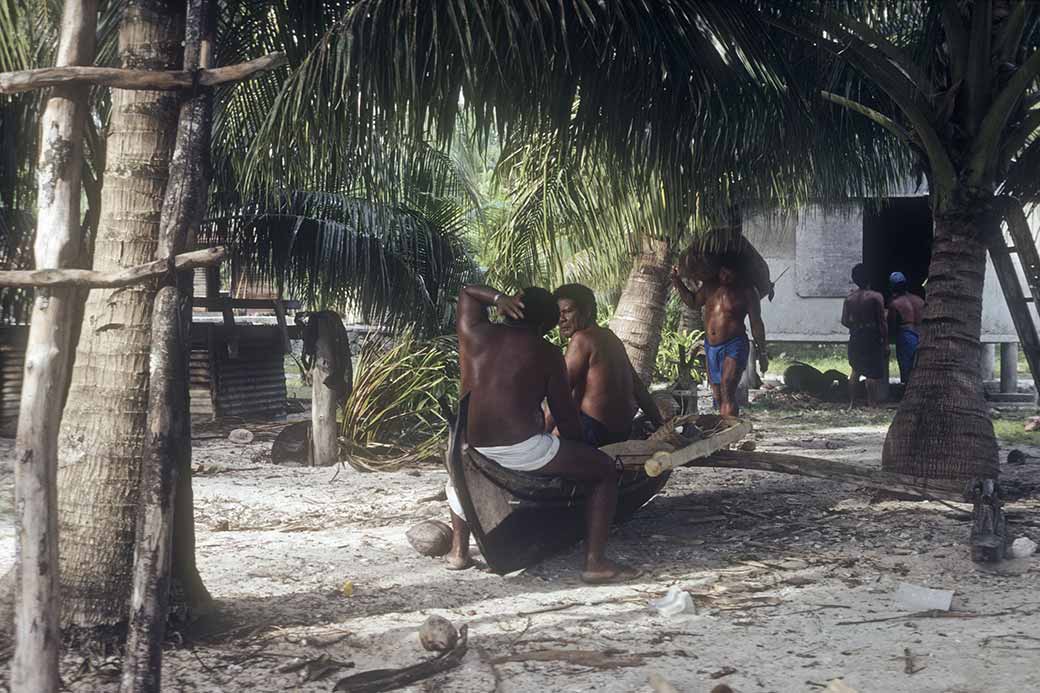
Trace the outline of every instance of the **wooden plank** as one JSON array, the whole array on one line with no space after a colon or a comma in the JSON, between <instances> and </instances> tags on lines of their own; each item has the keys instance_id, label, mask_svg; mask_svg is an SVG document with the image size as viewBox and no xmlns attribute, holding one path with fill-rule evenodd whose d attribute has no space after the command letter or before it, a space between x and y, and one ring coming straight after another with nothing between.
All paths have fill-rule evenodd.
<instances>
[{"instance_id":1,"label":"wooden plank","mask_svg":"<svg viewBox=\"0 0 1040 693\"><path fill-rule=\"evenodd\" d=\"M671 452L675 450L675 446L665 440L630 440L604 446L599 449L613 458L622 460L628 466L632 466L628 459L635 458L639 460L638 465L642 466L646 459L658 452Z\"/></svg>"},{"instance_id":2,"label":"wooden plank","mask_svg":"<svg viewBox=\"0 0 1040 693\"><path fill-rule=\"evenodd\" d=\"M11 94L64 85L91 85L130 90L172 90L191 89L196 85L194 72L184 70L176 71L157 71L87 66L69 66L0 73L0 94ZM287 64L288 60L284 53L272 53L244 63L208 70L201 70L198 74L198 86L209 87L246 80Z\"/></svg>"},{"instance_id":3,"label":"wooden plank","mask_svg":"<svg viewBox=\"0 0 1040 693\"><path fill-rule=\"evenodd\" d=\"M671 452L657 452L646 462L644 467L648 476L655 477L670 469L686 465L695 460L706 457L731 444L738 442L752 430L752 424L747 421L738 421L735 425L712 436Z\"/></svg>"},{"instance_id":4,"label":"wooden plank","mask_svg":"<svg viewBox=\"0 0 1040 693\"><path fill-rule=\"evenodd\" d=\"M113 272L100 272L91 270L50 268L31 270L0 271L0 286L10 286L27 288L41 287L119 288L139 284L165 274L170 268L170 259L163 259ZM173 269L178 272L192 270L199 267L207 267L221 262L225 254L224 247L216 247L180 254L173 258Z\"/></svg>"},{"instance_id":5,"label":"wooden plank","mask_svg":"<svg viewBox=\"0 0 1040 693\"><path fill-rule=\"evenodd\" d=\"M274 310L274 299L255 299L220 297L195 297L192 302L193 307L204 308L208 310L219 311L229 309L249 309L260 310L267 309ZM297 300L281 300L283 310L299 310L303 304Z\"/></svg>"}]
</instances>

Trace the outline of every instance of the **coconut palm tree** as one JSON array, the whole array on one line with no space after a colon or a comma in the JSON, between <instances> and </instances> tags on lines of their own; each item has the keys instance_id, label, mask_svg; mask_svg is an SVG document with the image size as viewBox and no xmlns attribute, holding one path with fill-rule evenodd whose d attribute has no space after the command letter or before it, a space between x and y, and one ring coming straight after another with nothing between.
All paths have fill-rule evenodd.
<instances>
[{"instance_id":1,"label":"coconut palm tree","mask_svg":"<svg viewBox=\"0 0 1040 693\"><path fill-rule=\"evenodd\" d=\"M293 139L300 123L314 111L351 103L339 117L361 123L356 140L363 147L372 132L450 132L460 107L469 110L482 125L505 124L522 133L554 131L561 144L575 138L583 150L605 155L616 170L659 171L666 181L682 170L699 171L742 156L749 143L777 139L792 122L767 115L805 66L832 65L830 77L817 83L812 94L861 117L903 143L928 180L935 224L929 300L917 371L887 438L885 467L930 478L990 475L996 470L996 444L982 397L977 371L986 244L998 235L1002 216L1037 200L1037 76L1040 70L1035 4L1008 0L881 1L751 0L717 3L690 0L658 3L504 3L488 0L449 4L435 12L415 13L407 0L367 0L343 18L326 40L327 48L287 81L287 89L255 146L261 151L280 139ZM738 104L744 96L744 108L767 107L761 124L744 129L726 128L726 118L708 117L711 102ZM781 31L804 41L806 61L779 66L775 44ZM312 86L329 79L335 90L315 103ZM867 160L878 161L869 142L859 143ZM302 157L308 148L296 135ZM791 113L778 105L772 113Z\"/></svg>"},{"instance_id":2,"label":"coconut palm tree","mask_svg":"<svg viewBox=\"0 0 1040 693\"><path fill-rule=\"evenodd\" d=\"M240 169L242 144L251 140L284 74L218 92L213 144L218 164L212 188L212 218L203 232L228 243L256 276L273 281L310 299L337 305L348 300L374 319L413 323L432 332L450 320L450 298L471 268L461 236L464 220L469 218L464 186L448 161L421 142L340 158L334 167L281 167L277 149L269 160L254 159L251 170ZM64 622L81 626L108 625L126 620L140 467L144 439L152 289L143 286L128 290L91 292L60 436L59 489ZM152 260L176 113L177 94L96 90L84 185L89 207L85 225L96 230L94 269L109 269ZM278 49L303 62L324 20L313 9L294 2L221 3L218 42L225 59L251 58ZM116 37L121 41L122 57L140 67L163 70L178 66L182 33L174 4L152 0L113 0L100 6L98 63L117 64ZM4 137L18 131L18 147L4 150L0 172L0 215L5 258L17 259L31 243L33 174L38 96L21 96L0 101ZM19 69L48 65L55 32L57 13L47 0L17 0L0 4L0 68ZM188 601L196 604L208 597L194 569L193 546L179 545L175 568ZM348 151L335 131L322 132L330 151ZM249 184L248 175L266 167L278 172L258 178L265 187ZM191 530L190 505L174 524ZM337 18L345 5L327 4Z\"/></svg>"},{"instance_id":3,"label":"coconut palm tree","mask_svg":"<svg viewBox=\"0 0 1040 693\"><path fill-rule=\"evenodd\" d=\"M790 138L769 140L758 153L748 148L746 161L733 161L729 170L706 170L673 177L669 186L657 176L624 175L599 158L560 149L551 137L542 136L509 145L495 168L494 186L503 201L504 213L488 217L480 243L489 278L497 285L514 288L534 283L554 285L566 281L582 281L618 299L611 326L625 344L631 360L642 377L651 377L670 291L670 266L689 243L711 248L733 220L717 211L724 201L733 205L790 207L811 199L843 197L850 189L881 195L887 187L910 173L908 156L869 121L849 123L846 114L821 100L811 104L805 115L816 125L815 130L795 130ZM463 159L476 159L471 138L467 146L455 146L455 155ZM742 128L744 121L763 117L749 112L730 119L730 127ZM805 52L799 44L789 44L784 50ZM816 72L825 73L831 66L821 63ZM864 157L864 142L874 149Z\"/></svg>"},{"instance_id":4,"label":"coconut palm tree","mask_svg":"<svg viewBox=\"0 0 1040 693\"><path fill-rule=\"evenodd\" d=\"M821 96L889 130L913 153L928 183L934 226L926 312L914 375L886 439L883 466L894 471L930 478L958 478L996 476L997 448L978 373L983 282L988 244L1004 243L1001 222L1021 220L1023 205L1034 205L1040 197L1040 145L1037 141L1040 93L1040 37L1036 30L1040 17L1034 3L1005 0L975 0L922 3L910 0L879 2L762 2L762 20L805 41L846 67L851 82L867 88L841 94L825 88Z\"/></svg>"}]
</instances>

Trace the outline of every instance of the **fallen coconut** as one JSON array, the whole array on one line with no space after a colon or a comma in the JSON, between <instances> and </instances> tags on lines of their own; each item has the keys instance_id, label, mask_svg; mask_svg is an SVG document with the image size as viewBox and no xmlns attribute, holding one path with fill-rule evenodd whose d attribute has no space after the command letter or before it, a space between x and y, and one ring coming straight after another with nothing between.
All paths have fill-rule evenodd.
<instances>
[{"instance_id":1,"label":"fallen coconut","mask_svg":"<svg viewBox=\"0 0 1040 693\"><path fill-rule=\"evenodd\" d=\"M419 638L422 645L427 651L442 652L450 650L458 643L459 635L453 624L444 617L433 615L426 619L419 630Z\"/></svg>"},{"instance_id":2,"label":"fallen coconut","mask_svg":"<svg viewBox=\"0 0 1040 693\"><path fill-rule=\"evenodd\" d=\"M446 555L451 550L452 540L452 532L449 526L441 521L433 520L427 520L417 524L407 531L406 537L413 548L422 555L438 557Z\"/></svg>"}]
</instances>

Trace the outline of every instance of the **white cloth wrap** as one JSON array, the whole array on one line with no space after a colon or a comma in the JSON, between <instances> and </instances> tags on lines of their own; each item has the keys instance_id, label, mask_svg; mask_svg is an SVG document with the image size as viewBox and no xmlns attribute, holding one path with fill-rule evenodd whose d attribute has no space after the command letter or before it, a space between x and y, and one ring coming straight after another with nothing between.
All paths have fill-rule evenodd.
<instances>
[{"instance_id":1,"label":"white cloth wrap","mask_svg":"<svg viewBox=\"0 0 1040 693\"><path fill-rule=\"evenodd\" d=\"M483 447L474 447L477 452L503 467L514 471L531 472L542 468L554 459L560 447L560 439L548 434L537 434L526 440L512 445ZM460 517L465 517L459 498L449 478L445 488L448 503L453 513Z\"/></svg>"}]
</instances>

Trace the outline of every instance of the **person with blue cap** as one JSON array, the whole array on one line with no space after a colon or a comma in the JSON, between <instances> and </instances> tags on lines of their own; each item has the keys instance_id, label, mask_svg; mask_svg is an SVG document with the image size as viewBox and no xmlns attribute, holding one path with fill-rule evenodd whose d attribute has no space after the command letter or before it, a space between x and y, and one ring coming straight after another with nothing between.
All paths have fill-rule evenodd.
<instances>
[{"instance_id":1,"label":"person with blue cap","mask_svg":"<svg viewBox=\"0 0 1040 693\"><path fill-rule=\"evenodd\" d=\"M900 371L900 381L905 385L908 381L913 368L920 337L920 326L923 320L924 300L915 294L909 292L907 278L901 271L893 271L889 277L889 285L892 293L888 313L890 324L889 332L895 342L897 359Z\"/></svg>"}]
</instances>

